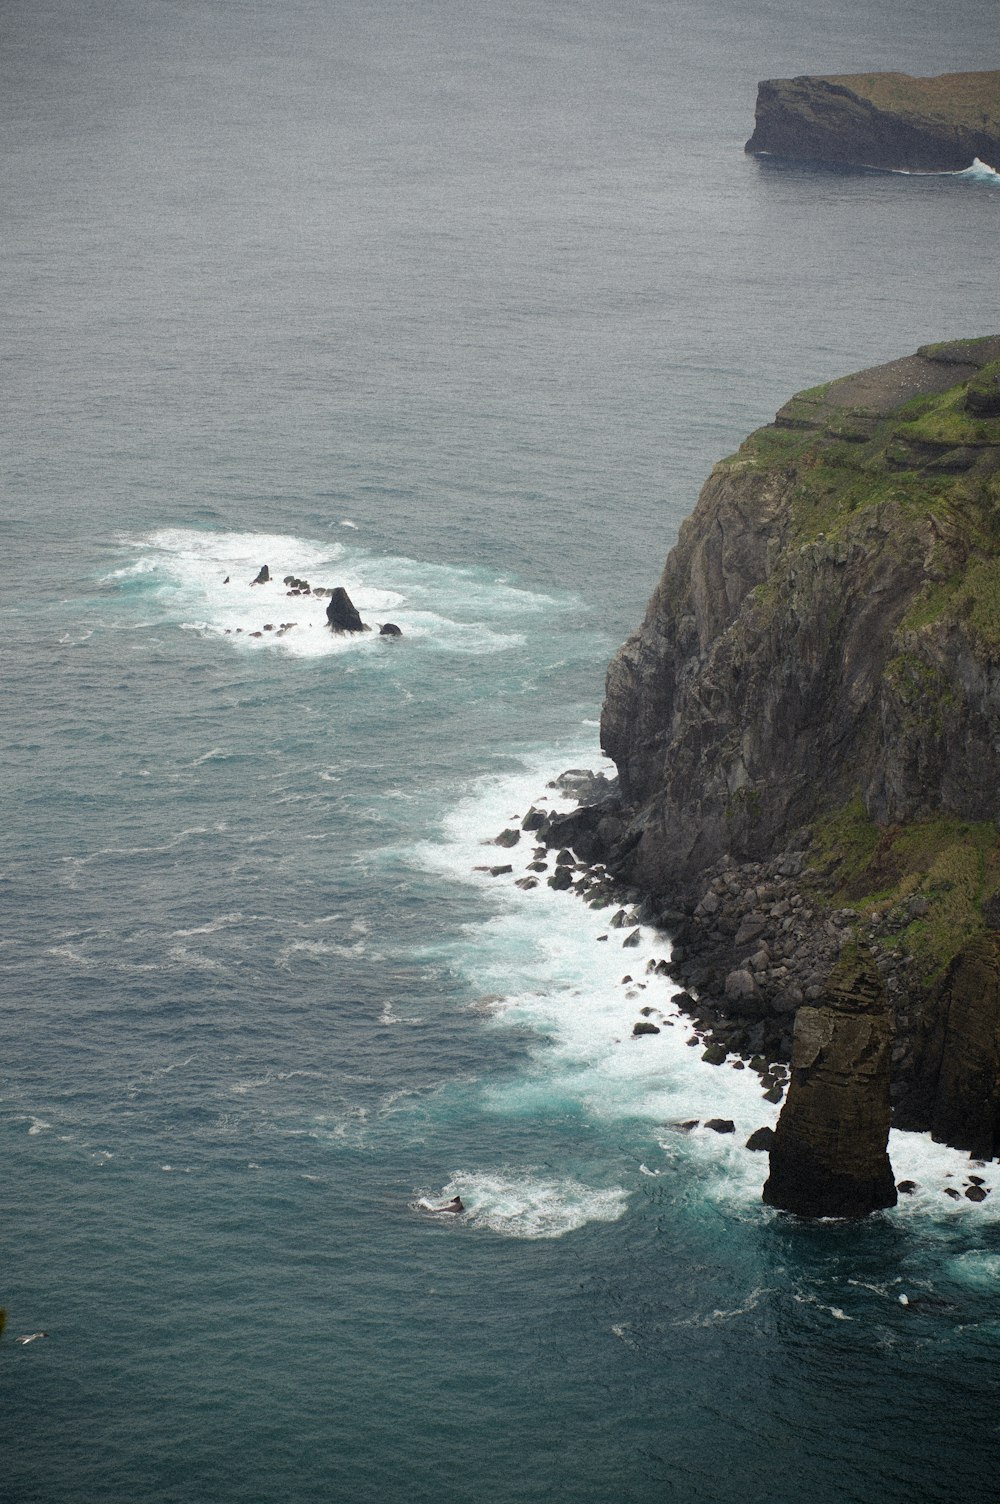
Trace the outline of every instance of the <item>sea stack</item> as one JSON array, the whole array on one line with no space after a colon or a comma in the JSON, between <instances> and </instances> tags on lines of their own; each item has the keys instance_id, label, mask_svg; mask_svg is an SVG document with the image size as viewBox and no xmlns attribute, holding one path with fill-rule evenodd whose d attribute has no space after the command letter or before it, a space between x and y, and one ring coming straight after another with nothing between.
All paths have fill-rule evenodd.
<instances>
[{"instance_id":1,"label":"sea stack","mask_svg":"<svg viewBox=\"0 0 1000 1504\"><path fill-rule=\"evenodd\" d=\"M326 614L328 624L335 632L359 632L367 630L357 610L344 587L337 587L332 590Z\"/></svg>"},{"instance_id":2,"label":"sea stack","mask_svg":"<svg viewBox=\"0 0 1000 1504\"><path fill-rule=\"evenodd\" d=\"M770 1152L770 1175L762 1191L765 1203L805 1217L857 1218L896 1204L897 1192L887 1150L890 1121L890 1060L892 1029L887 997L871 952L861 945L848 945L835 966L816 1005L800 1007L795 1017L791 1081Z\"/></svg>"}]
</instances>

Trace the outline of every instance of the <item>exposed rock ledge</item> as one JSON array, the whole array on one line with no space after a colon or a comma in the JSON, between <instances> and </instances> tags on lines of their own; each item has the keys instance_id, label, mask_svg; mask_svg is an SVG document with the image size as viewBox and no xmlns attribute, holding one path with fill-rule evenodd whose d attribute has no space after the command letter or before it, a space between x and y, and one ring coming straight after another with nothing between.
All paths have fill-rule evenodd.
<instances>
[{"instance_id":1,"label":"exposed rock ledge","mask_svg":"<svg viewBox=\"0 0 1000 1504\"><path fill-rule=\"evenodd\" d=\"M893 1007L892 1094L897 1125L930 1129L952 1144L988 1156L1000 1151L1000 457L1000 336L922 348L917 354L801 394L715 469L669 558L642 625L609 666L602 743L619 768L620 788L570 816L552 834L647 897L647 910L676 938L674 973L693 996L696 1010L729 1048L790 1056L796 1012L816 1001L844 944L870 944Z\"/></svg>"},{"instance_id":2,"label":"exposed rock ledge","mask_svg":"<svg viewBox=\"0 0 1000 1504\"><path fill-rule=\"evenodd\" d=\"M917 78L901 73L801 77L765 80L759 84L754 133L746 146L746 152L899 170L932 171L964 170L977 158L1000 170L1000 72L975 72Z\"/></svg>"}]
</instances>

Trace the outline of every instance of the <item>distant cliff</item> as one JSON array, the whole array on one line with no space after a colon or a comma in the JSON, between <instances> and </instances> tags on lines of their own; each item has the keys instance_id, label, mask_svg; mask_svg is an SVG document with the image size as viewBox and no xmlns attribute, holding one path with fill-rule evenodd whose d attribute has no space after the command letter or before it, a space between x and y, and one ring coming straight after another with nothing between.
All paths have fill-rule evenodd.
<instances>
[{"instance_id":1,"label":"distant cliff","mask_svg":"<svg viewBox=\"0 0 1000 1504\"><path fill-rule=\"evenodd\" d=\"M602 723L602 743L619 768L622 802L611 860L620 877L651 895L680 943L680 980L724 1015L731 1041L734 1019L788 1054L795 1010L814 996L845 940L872 945L895 1007L894 1100L898 1122L937 1129L949 1142L1000 1148L1000 971L995 938L1000 924L1000 336L924 347L916 354L800 394L713 471L667 562L642 624L610 664Z\"/></svg>"},{"instance_id":2,"label":"distant cliff","mask_svg":"<svg viewBox=\"0 0 1000 1504\"><path fill-rule=\"evenodd\" d=\"M745 147L751 153L900 170L931 171L964 170L977 158L1000 171L1000 72L976 72L917 78L900 73L802 77L765 80L759 84L754 133Z\"/></svg>"}]
</instances>

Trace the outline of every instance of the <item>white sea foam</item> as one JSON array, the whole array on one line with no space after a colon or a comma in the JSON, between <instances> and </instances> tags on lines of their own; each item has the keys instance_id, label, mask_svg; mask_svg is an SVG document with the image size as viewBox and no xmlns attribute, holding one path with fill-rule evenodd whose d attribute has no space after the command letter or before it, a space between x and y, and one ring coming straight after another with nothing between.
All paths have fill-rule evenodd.
<instances>
[{"instance_id":1,"label":"white sea foam","mask_svg":"<svg viewBox=\"0 0 1000 1504\"><path fill-rule=\"evenodd\" d=\"M949 1273L959 1282L977 1289L983 1289L993 1292L1000 1286L1000 1253L988 1252L981 1250L971 1250L955 1257L949 1262Z\"/></svg>"},{"instance_id":2,"label":"white sea foam","mask_svg":"<svg viewBox=\"0 0 1000 1504\"><path fill-rule=\"evenodd\" d=\"M727 1309L716 1308L709 1312L677 1320L673 1324L679 1327L700 1327L705 1328L734 1320L755 1310L764 1296L772 1292L771 1287L758 1287L751 1291L741 1305Z\"/></svg>"},{"instance_id":3,"label":"white sea foam","mask_svg":"<svg viewBox=\"0 0 1000 1504\"><path fill-rule=\"evenodd\" d=\"M321 543L288 535L261 533L208 533L193 529L167 528L125 542L137 557L109 578L122 589L141 584L145 604L155 598L165 617L185 629L210 636L224 636L240 651L279 651L299 657L368 653L382 654L401 645L381 638L377 630L359 634L333 634L326 627L326 597L310 595L289 596L284 576L308 577L312 587L345 586L364 620L375 627L390 618L402 628L403 640L440 652L480 655L506 650L525 641L516 624L517 617L559 607L559 602L484 576L481 572L394 557L378 558L352 544ZM272 577L265 584L252 584L265 562Z\"/></svg>"},{"instance_id":4,"label":"white sea foam","mask_svg":"<svg viewBox=\"0 0 1000 1504\"><path fill-rule=\"evenodd\" d=\"M904 1180L914 1181L916 1188L911 1194L902 1194L892 1215L905 1219L928 1216L949 1221L962 1217L994 1223L1000 1220L1000 1165L994 1162L976 1168L965 1153L934 1142L929 1135L893 1130L890 1135L889 1154L897 1183ZM970 1184L970 1174L981 1178L988 1197L982 1202L971 1201L963 1194ZM947 1187L959 1193L957 1199L944 1194Z\"/></svg>"},{"instance_id":5,"label":"white sea foam","mask_svg":"<svg viewBox=\"0 0 1000 1504\"><path fill-rule=\"evenodd\" d=\"M976 157L970 167L954 175L960 179L984 183L994 186L1000 186L1000 172Z\"/></svg>"},{"instance_id":6,"label":"white sea foam","mask_svg":"<svg viewBox=\"0 0 1000 1504\"><path fill-rule=\"evenodd\" d=\"M465 1208L464 1222L509 1238L534 1240L558 1238L591 1222L610 1222L618 1220L626 1209L628 1196L622 1187L598 1188L588 1187L573 1178L538 1177L532 1170L516 1171L506 1169L495 1171L457 1171L434 1200L435 1205L460 1195Z\"/></svg>"},{"instance_id":7,"label":"white sea foam","mask_svg":"<svg viewBox=\"0 0 1000 1504\"><path fill-rule=\"evenodd\" d=\"M768 1160L744 1148L750 1131L775 1122L779 1108L762 1100L762 1087L755 1072L704 1063L690 1023L674 1002L677 986L649 966L669 955L669 940L646 926L610 927L615 907L596 911L571 892L554 892L545 882L554 865L554 852L535 889L525 892L514 885L534 856L535 837L525 832L514 847L497 847L483 839L518 824L532 803L548 809L572 808L572 800L548 782L569 765L612 771L592 745L525 757L521 771L484 778L446 817L441 841L421 844L411 855L423 866L483 887L496 905L492 916L468 928L466 940L450 951L449 963L464 971L477 997L490 999L485 1015L498 1027L528 1027L539 1037L528 1070L483 1089L492 1111L519 1116L570 1109L603 1121L646 1120L663 1157L658 1161L647 1152L635 1176L655 1177L671 1168L698 1168L697 1193L739 1206L758 1202ZM672 1126L689 1119L732 1118L736 1132L724 1135L702 1128L687 1134ZM644 1018L661 1032L634 1037L633 1026ZM496 877L475 869L511 864L509 875ZM638 947L623 947L623 939L638 928Z\"/></svg>"},{"instance_id":8,"label":"white sea foam","mask_svg":"<svg viewBox=\"0 0 1000 1504\"><path fill-rule=\"evenodd\" d=\"M676 1168L689 1175L698 1192L739 1215L758 1209L769 1160L744 1146L753 1129L776 1123L780 1107L764 1101L760 1080L752 1070L704 1063L690 1023L674 1002L676 986L647 968L668 953L669 941L653 930L639 925L637 948L623 948L622 940L637 927L610 928L614 909L594 910L572 892L555 892L545 883L555 864L552 851L536 888L526 892L514 886L533 857L535 839L523 832L514 847L496 847L491 836L518 825L532 803L548 809L572 807L572 800L548 782L569 765L611 771L592 744L525 756L517 771L485 777L445 816L440 841L423 843L410 854L421 866L479 886L491 896L492 915L468 927L465 938L449 951L449 963L466 974L473 995L490 1001L481 1011L494 1027L529 1027L538 1037L528 1070L484 1088L491 1109L516 1116L572 1108L604 1121L647 1120L663 1159L645 1153L636 1177ZM994 1165L977 1170L989 1194L981 1204L965 1198L971 1164L965 1154L933 1143L928 1135L892 1132L889 1152L897 1180L912 1179L918 1186L889 1216L946 1218L1000 1218L1000 1171ZM632 1026L645 1016L661 1032L633 1037ZM734 1132L722 1134L705 1126L708 1119L732 1120ZM511 873L493 878L487 869L510 864ZM943 1193L947 1184L959 1192L958 1201ZM688 1132L681 1126L693 1120L700 1125Z\"/></svg>"},{"instance_id":9,"label":"white sea foam","mask_svg":"<svg viewBox=\"0 0 1000 1504\"><path fill-rule=\"evenodd\" d=\"M887 169L892 175L927 178L945 177L970 182L982 183L992 186L1000 186L1000 173L976 156L968 168L957 170Z\"/></svg>"},{"instance_id":10,"label":"white sea foam","mask_svg":"<svg viewBox=\"0 0 1000 1504\"><path fill-rule=\"evenodd\" d=\"M245 915L238 911L220 915L202 925L189 928L179 928L172 932L174 937L183 938L205 934L211 934L234 925L243 924Z\"/></svg>"}]
</instances>

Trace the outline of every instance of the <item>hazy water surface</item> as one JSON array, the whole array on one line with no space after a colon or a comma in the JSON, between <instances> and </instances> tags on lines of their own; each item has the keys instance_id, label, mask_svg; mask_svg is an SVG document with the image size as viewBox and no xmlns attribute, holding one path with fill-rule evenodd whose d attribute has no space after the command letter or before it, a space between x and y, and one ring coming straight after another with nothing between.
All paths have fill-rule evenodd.
<instances>
[{"instance_id":1,"label":"hazy water surface","mask_svg":"<svg viewBox=\"0 0 1000 1504\"><path fill-rule=\"evenodd\" d=\"M11 1321L0 1352L2 1484L16 1504L164 1501L505 1501L990 1500L997 1452L999 1213L942 1196L969 1171L961 1157L899 1135L893 1164L922 1183L918 1196L861 1228L796 1226L760 1206L764 1163L741 1148L748 1129L774 1118L753 1075L704 1066L663 980L646 974L666 942L646 932L636 952L572 896L512 886L531 850L484 847L568 766L600 766L597 726L606 660L634 625L708 468L796 389L944 338L997 331L998 190L987 178L840 173L745 158L759 77L883 67L929 72L990 66L996 19L986 3L869 5L539 4L10 0L0 20L5 215L3 721L0 1296ZM348 588L369 622L396 621L402 640L333 640L318 600L285 595L284 574ZM416 1203L459 1193L470 1211L460 1222L426 1217ZM738 1123L733 1138L671 1126L715 1114ZM631 1039L640 1005L656 1009L661 1035ZM512 860L508 878L474 870Z\"/></svg>"}]
</instances>

